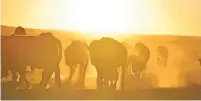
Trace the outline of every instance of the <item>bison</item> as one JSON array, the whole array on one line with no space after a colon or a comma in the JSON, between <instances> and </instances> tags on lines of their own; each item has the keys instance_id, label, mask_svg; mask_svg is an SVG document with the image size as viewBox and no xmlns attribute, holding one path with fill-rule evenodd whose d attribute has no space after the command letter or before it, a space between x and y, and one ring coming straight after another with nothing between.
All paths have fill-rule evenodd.
<instances>
[{"instance_id":1,"label":"bison","mask_svg":"<svg viewBox=\"0 0 201 101\"><path fill-rule=\"evenodd\" d=\"M137 77L139 77L139 79L142 79L144 75L145 69L146 71L147 64L149 60L150 56L150 51L148 47L144 44L140 42L138 42L135 44L135 48L134 49L138 51L138 53L136 57L135 55L133 62L134 64L132 68L133 68L134 72L135 72Z\"/></svg>"},{"instance_id":2,"label":"bison","mask_svg":"<svg viewBox=\"0 0 201 101\"><path fill-rule=\"evenodd\" d=\"M168 54L169 54L167 47L163 46L158 46L157 49L158 57L157 58L157 62L159 66L166 67L167 65Z\"/></svg>"},{"instance_id":3,"label":"bison","mask_svg":"<svg viewBox=\"0 0 201 101\"><path fill-rule=\"evenodd\" d=\"M20 82L27 81L25 76L26 74L25 70L28 65L30 65L32 69L37 68L43 69L42 79L41 84L40 82L41 87L46 87L48 81L53 72L55 72L56 82L59 86L61 85L59 64L61 60L62 51L61 42L50 33L43 33L39 36L2 36L2 68L5 70L4 73L7 69L11 71L13 75L12 81L16 81L17 77L16 73L18 72L20 75Z\"/></svg>"},{"instance_id":4,"label":"bison","mask_svg":"<svg viewBox=\"0 0 201 101\"><path fill-rule=\"evenodd\" d=\"M104 37L99 40L95 40L90 43L89 47L90 57L92 65L94 65L97 71L97 88L103 88L103 86L113 88L114 88L115 90L118 77L119 72L118 71L118 67L121 67L122 75L121 89L123 90L124 88L124 81L125 71L127 64L127 51L124 45L117 41L111 38ZM110 81L110 85L109 87L109 83Z\"/></svg>"},{"instance_id":5,"label":"bison","mask_svg":"<svg viewBox=\"0 0 201 101\"><path fill-rule=\"evenodd\" d=\"M21 35L26 35L26 31L23 27L19 26L15 29L15 30L13 34L10 36Z\"/></svg>"},{"instance_id":6,"label":"bison","mask_svg":"<svg viewBox=\"0 0 201 101\"><path fill-rule=\"evenodd\" d=\"M70 68L70 75L68 80L67 83L71 80L74 73L75 69L77 66L78 64L80 67L80 76L77 84L80 84L79 87L84 87L84 80L89 60L90 57L89 56L88 48L87 44L79 40L74 40L70 43L69 47L68 45L64 51L65 60L66 66L67 64Z\"/></svg>"}]
</instances>

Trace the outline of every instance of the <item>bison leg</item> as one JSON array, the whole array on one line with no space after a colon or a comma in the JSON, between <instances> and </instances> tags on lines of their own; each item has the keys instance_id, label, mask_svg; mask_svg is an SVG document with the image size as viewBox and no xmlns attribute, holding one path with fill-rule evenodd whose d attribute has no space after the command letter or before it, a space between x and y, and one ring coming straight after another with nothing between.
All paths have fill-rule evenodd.
<instances>
[{"instance_id":1,"label":"bison leg","mask_svg":"<svg viewBox=\"0 0 201 101\"><path fill-rule=\"evenodd\" d=\"M127 69L126 69L128 73L128 75L132 75L132 64L128 64L127 67Z\"/></svg>"},{"instance_id":2,"label":"bison leg","mask_svg":"<svg viewBox=\"0 0 201 101\"><path fill-rule=\"evenodd\" d=\"M79 87L84 88L84 82L86 73L87 65L89 63L84 64L86 63L82 64L80 64L80 76L78 80L78 83Z\"/></svg>"},{"instance_id":3,"label":"bison leg","mask_svg":"<svg viewBox=\"0 0 201 101\"><path fill-rule=\"evenodd\" d=\"M117 80L112 80L110 84L110 88L113 90L117 90L116 89Z\"/></svg>"},{"instance_id":4,"label":"bison leg","mask_svg":"<svg viewBox=\"0 0 201 101\"><path fill-rule=\"evenodd\" d=\"M114 90L116 90L117 82L117 78L114 82L113 87L114 85Z\"/></svg>"},{"instance_id":5,"label":"bison leg","mask_svg":"<svg viewBox=\"0 0 201 101\"><path fill-rule=\"evenodd\" d=\"M98 72L97 76L96 85L97 85L97 89L102 89L103 87L103 82L102 78L99 74Z\"/></svg>"},{"instance_id":6,"label":"bison leg","mask_svg":"<svg viewBox=\"0 0 201 101\"><path fill-rule=\"evenodd\" d=\"M40 83L40 87L45 88L47 85L49 80L53 73L53 71L52 70L48 70L44 69L43 72L42 77L42 81Z\"/></svg>"},{"instance_id":7,"label":"bison leg","mask_svg":"<svg viewBox=\"0 0 201 101\"><path fill-rule=\"evenodd\" d=\"M109 85L109 80L105 78L104 79L104 88L107 90L109 90L110 86Z\"/></svg>"},{"instance_id":8,"label":"bison leg","mask_svg":"<svg viewBox=\"0 0 201 101\"><path fill-rule=\"evenodd\" d=\"M114 90L116 90L117 82L118 78L118 74L117 77L113 78L115 79L111 81L113 91Z\"/></svg>"},{"instance_id":9,"label":"bison leg","mask_svg":"<svg viewBox=\"0 0 201 101\"><path fill-rule=\"evenodd\" d=\"M124 84L125 80L124 79L126 70L124 69L126 69L126 65L125 64L121 66L122 71L122 75L121 79L122 77L121 84L121 90L124 90Z\"/></svg>"},{"instance_id":10,"label":"bison leg","mask_svg":"<svg viewBox=\"0 0 201 101\"><path fill-rule=\"evenodd\" d=\"M142 80L144 78L145 74L145 70L142 70L139 76L140 76L140 80Z\"/></svg>"},{"instance_id":11,"label":"bison leg","mask_svg":"<svg viewBox=\"0 0 201 101\"><path fill-rule=\"evenodd\" d=\"M88 59L85 64L83 69L81 82L83 87L84 87L84 83L86 82L84 82L86 75L87 68L88 66L88 61L89 63Z\"/></svg>"},{"instance_id":12,"label":"bison leg","mask_svg":"<svg viewBox=\"0 0 201 101\"><path fill-rule=\"evenodd\" d=\"M25 88L29 88L30 85L29 82L26 77L26 72L23 70L19 72L20 77L19 80L22 85L24 85L25 82Z\"/></svg>"},{"instance_id":13,"label":"bison leg","mask_svg":"<svg viewBox=\"0 0 201 101\"><path fill-rule=\"evenodd\" d=\"M144 78L145 74L146 64L144 64L142 70L141 69L139 76L140 74L140 80Z\"/></svg>"},{"instance_id":14,"label":"bison leg","mask_svg":"<svg viewBox=\"0 0 201 101\"><path fill-rule=\"evenodd\" d=\"M1 68L1 80L3 78L7 78L9 75L9 69L7 68L4 67L6 66L1 66L4 68Z\"/></svg>"},{"instance_id":15,"label":"bison leg","mask_svg":"<svg viewBox=\"0 0 201 101\"><path fill-rule=\"evenodd\" d=\"M61 83L60 72L60 68L58 66L55 71L55 83L59 86L57 87L61 87Z\"/></svg>"},{"instance_id":16,"label":"bison leg","mask_svg":"<svg viewBox=\"0 0 201 101\"><path fill-rule=\"evenodd\" d=\"M70 75L66 83L69 84L72 79L75 69L75 66L74 65L70 65L69 67L70 71Z\"/></svg>"},{"instance_id":17,"label":"bison leg","mask_svg":"<svg viewBox=\"0 0 201 101\"><path fill-rule=\"evenodd\" d=\"M12 77L12 82L16 82L18 78L17 72L12 70L11 69Z\"/></svg>"},{"instance_id":18,"label":"bison leg","mask_svg":"<svg viewBox=\"0 0 201 101\"><path fill-rule=\"evenodd\" d=\"M139 79L140 77L140 71L138 69L136 72L136 78Z\"/></svg>"}]
</instances>

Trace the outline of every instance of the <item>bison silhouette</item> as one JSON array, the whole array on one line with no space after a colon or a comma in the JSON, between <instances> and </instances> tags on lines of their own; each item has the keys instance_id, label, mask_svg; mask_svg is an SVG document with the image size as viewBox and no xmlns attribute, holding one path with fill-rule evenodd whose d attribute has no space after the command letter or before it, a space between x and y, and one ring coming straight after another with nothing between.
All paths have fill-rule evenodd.
<instances>
[{"instance_id":1,"label":"bison silhouette","mask_svg":"<svg viewBox=\"0 0 201 101\"><path fill-rule=\"evenodd\" d=\"M132 57L131 63L132 61L132 67L133 71L138 78L141 79L144 77L145 69L146 71L148 60L149 62L150 55L150 51L148 47L144 44L141 42L137 42L135 45L134 49L138 51L137 55Z\"/></svg>"},{"instance_id":2,"label":"bison silhouette","mask_svg":"<svg viewBox=\"0 0 201 101\"><path fill-rule=\"evenodd\" d=\"M127 63L127 51L124 45L117 41L111 38L105 37L104 37L99 40L95 40L90 43L89 47L90 57L92 65L94 65L97 71L97 88L99 89L103 89L104 86L107 89L114 88L115 90L119 73L118 71L118 67L121 67L121 79L122 77L121 86L122 91L124 88L124 81L125 71Z\"/></svg>"},{"instance_id":3,"label":"bison silhouette","mask_svg":"<svg viewBox=\"0 0 201 101\"><path fill-rule=\"evenodd\" d=\"M76 67L77 69L77 65L80 65L80 75L79 79L77 83L79 86L80 87L84 87L84 82L86 71L88 65L89 59L90 58L89 55L88 48L87 44L79 40L74 40L70 43L69 47L68 45L64 51L65 61L66 65L68 65L70 69L70 75L68 80L67 82L68 84L70 80L71 80L75 70Z\"/></svg>"},{"instance_id":4,"label":"bison silhouette","mask_svg":"<svg viewBox=\"0 0 201 101\"><path fill-rule=\"evenodd\" d=\"M22 84L25 80L27 84L28 82L26 78L26 74L25 70L28 65L30 65L32 69L36 68L43 69L42 80L40 83L41 88L42 87L46 87L49 79L50 79L51 75L55 72L56 82L59 86L61 86L60 75L60 70L59 65L61 60L62 52L61 42L50 33L43 33L39 36L2 36L2 69L4 69L4 73L5 72L9 70L12 72L12 81L16 81L18 77L17 73L19 73L20 77L20 81Z\"/></svg>"},{"instance_id":5,"label":"bison silhouette","mask_svg":"<svg viewBox=\"0 0 201 101\"><path fill-rule=\"evenodd\" d=\"M19 26L15 29L15 30L13 34L10 36L22 35L26 35L26 31L23 27Z\"/></svg>"}]
</instances>

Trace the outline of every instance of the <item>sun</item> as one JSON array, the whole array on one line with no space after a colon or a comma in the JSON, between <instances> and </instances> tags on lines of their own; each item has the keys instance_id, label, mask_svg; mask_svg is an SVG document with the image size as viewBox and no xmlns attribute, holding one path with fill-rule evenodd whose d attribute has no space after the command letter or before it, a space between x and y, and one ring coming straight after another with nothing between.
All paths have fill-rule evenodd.
<instances>
[{"instance_id":1,"label":"sun","mask_svg":"<svg viewBox=\"0 0 201 101\"><path fill-rule=\"evenodd\" d=\"M151 15L149 10L148 7L141 5L145 4L139 0L58 0L51 3L56 7L52 8L52 12L54 12L53 18L57 18L54 21L58 28L61 29L77 31L87 33L92 33L97 35L110 36L119 34L132 33L140 33L144 31L146 32L150 29L152 30L155 25L159 19L152 16ZM160 25L156 27L160 28Z\"/></svg>"}]
</instances>

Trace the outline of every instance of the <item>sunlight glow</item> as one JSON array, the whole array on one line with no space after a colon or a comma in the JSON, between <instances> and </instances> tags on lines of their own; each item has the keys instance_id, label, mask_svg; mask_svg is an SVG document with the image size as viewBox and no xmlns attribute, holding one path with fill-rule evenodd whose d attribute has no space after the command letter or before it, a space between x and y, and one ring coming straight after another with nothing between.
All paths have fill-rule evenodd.
<instances>
[{"instance_id":1,"label":"sunlight glow","mask_svg":"<svg viewBox=\"0 0 201 101\"><path fill-rule=\"evenodd\" d=\"M92 33L98 35L110 36L119 35L127 33L140 33L162 31L167 31L159 24L160 20L161 19L157 17L157 13L156 8L158 6L153 7L141 1L135 0L62 0L54 1L55 7L51 10L56 13L54 14L53 19L56 18L55 23L60 29L65 29L82 32L88 33Z\"/></svg>"},{"instance_id":2,"label":"sunlight glow","mask_svg":"<svg viewBox=\"0 0 201 101\"><path fill-rule=\"evenodd\" d=\"M201 22L200 18L201 14L200 9L201 0L32 0L34 1L26 0L2 0L2 25L13 26L22 26L27 28L46 29L56 29L72 31L80 32L89 33L100 36L105 35L110 36L126 34L156 34L165 35L169 34L184 35L196 35L200 36L201 28Z\"/></svg>"}]
</instances>

